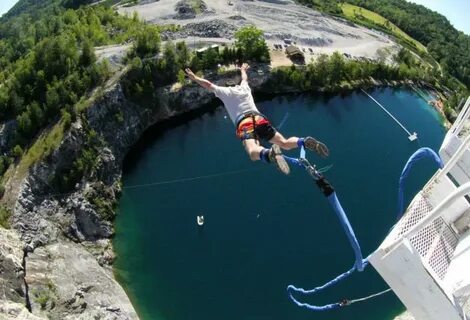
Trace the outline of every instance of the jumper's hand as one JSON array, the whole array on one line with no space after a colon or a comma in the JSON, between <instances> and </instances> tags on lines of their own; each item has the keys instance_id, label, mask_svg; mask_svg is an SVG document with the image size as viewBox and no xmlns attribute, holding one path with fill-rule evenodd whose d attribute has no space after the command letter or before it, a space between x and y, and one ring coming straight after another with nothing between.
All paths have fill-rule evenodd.
<instances>
[{"instance_id":1,"label":"jumper's hand","mask_svg":"<svg viewBox=\"0 0 470 320\"><path fill-rule=\"evenodd\" d=\"M240 68L241 71L247 71L250 67L247 63L243 63L241 67Z\"/></svg>"},{"instance_id":2,"label":"jumper's hand","mask_svg":"<svg viewBox=\"0 0 470 320\"><path fill-rule=\"evenodd\" d=\"M190 79L194 81L195 79L196 81L196 76L191 69L187 68L186 67L185 71L187 75Z\"/></svg>"}]
</instances>

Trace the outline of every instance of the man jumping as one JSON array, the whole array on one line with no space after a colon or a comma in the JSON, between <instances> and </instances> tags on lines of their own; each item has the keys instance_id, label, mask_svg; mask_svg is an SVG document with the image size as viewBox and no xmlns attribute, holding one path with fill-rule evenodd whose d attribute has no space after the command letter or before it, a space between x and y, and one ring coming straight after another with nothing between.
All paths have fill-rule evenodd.
<instances>
[{"instance_id":1,"label":"man jumping","mask_svg":"<svg viewBox=\"0 0 470 320\"><path fill-rule=\"evenodd\" d=\"M321 156L326 158L329 154L329 150L324 144L309 136L305 138L291 137L287 139L273 127L266 117L259 112L254 102L248 82L247 71L249 67L245 62L240 68L242 80L240 84L233 87L221 87L195 75L189 68L185 70L189 78L197 83L204 88L214 92L217 97L221 99L232 121L236 127L236 134L241 139L245 149L252 161L260 160L274 164L279 170L285 174L289 174L290 170L288 165L283 156L280 148L287 150L303 146L307 149L317 152ZM267 149L260 145L260 140L267 141L272 144L271 148Z\"/></svg>"}]
</instances>

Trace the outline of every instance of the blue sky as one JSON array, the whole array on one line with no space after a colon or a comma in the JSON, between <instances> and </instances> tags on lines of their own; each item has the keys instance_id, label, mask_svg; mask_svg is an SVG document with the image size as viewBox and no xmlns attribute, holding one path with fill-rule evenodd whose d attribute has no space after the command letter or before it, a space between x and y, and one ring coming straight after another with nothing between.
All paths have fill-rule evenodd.
<instances>
[{"instance_id":1,"label":"blue sky","mask_svg":"<svg viewBox=\"0 0 470 320\"><path fill-rule=\"evenodd\" d=\"M453 24L455 28L466 33L468 35L470 35L470 0L411 0L411 2L417 3L425 6L446 16L449 21Z\"/></svg>"},{"instance_id":2,"label":"blue sky","mask_svg":"<svg viewBox=\"0 0 470 320\"><path fill-rule=\"evenodd\" d=\"M0 0L0 16L7 12L18 0Z\"/></svg>"},{"instance_id":3,"label":"blue sky","mask_svg":"<svg viewBox=\"0 0 470 320\"><path fill-rule=\"evenodd\" d=\"M411 1L425 6L446 16L450 21L457 29L462 31L469 35L470 35L470 19L469 15L470 9L470 0L411 0ZM2 15L10 9L18 0L0 0L0 15Z\"/></svg>"}]
</instances>

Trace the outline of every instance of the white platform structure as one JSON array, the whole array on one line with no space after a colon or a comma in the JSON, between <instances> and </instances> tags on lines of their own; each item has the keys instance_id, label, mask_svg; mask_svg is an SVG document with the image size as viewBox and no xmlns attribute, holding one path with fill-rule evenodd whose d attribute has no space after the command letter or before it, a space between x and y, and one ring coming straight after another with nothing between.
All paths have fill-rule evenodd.
<instances>
[{"instance_id":1,"label":"white platform structure","mask_svg":"<svg viewBox=\"0 0 470 320\"><path fill-rule=\"evenodd\" d=\"M442 170L438 170L425 186L414 198L401 219L395 226L380 246L370 257L370 262L393 290L416 320L455 320L470 319L470 116L470 98L469 98L454 124L447 134L439 152L445 166Z\"/></svg>"}]
</instances>

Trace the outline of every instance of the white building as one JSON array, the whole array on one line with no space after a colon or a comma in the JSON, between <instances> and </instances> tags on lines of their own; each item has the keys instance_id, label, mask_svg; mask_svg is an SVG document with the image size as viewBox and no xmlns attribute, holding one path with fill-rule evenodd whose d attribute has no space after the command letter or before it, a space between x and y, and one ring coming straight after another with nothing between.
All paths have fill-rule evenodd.
<instances>
[{"instance_id":1,"label":"white building","mask_svg":"<svg viewBox=\"0 0 470 320\"><path fill-rule=\"evenodd\" d=\"M447 134L439 152L445 166L442 170L438 170L425 186L414 198L403 216L376 251L370 256L370 262L393 290L416 320L455 320L470 319L470 149L470 98L469 98L456 121Z\"/></svg>"}]
</instances>

